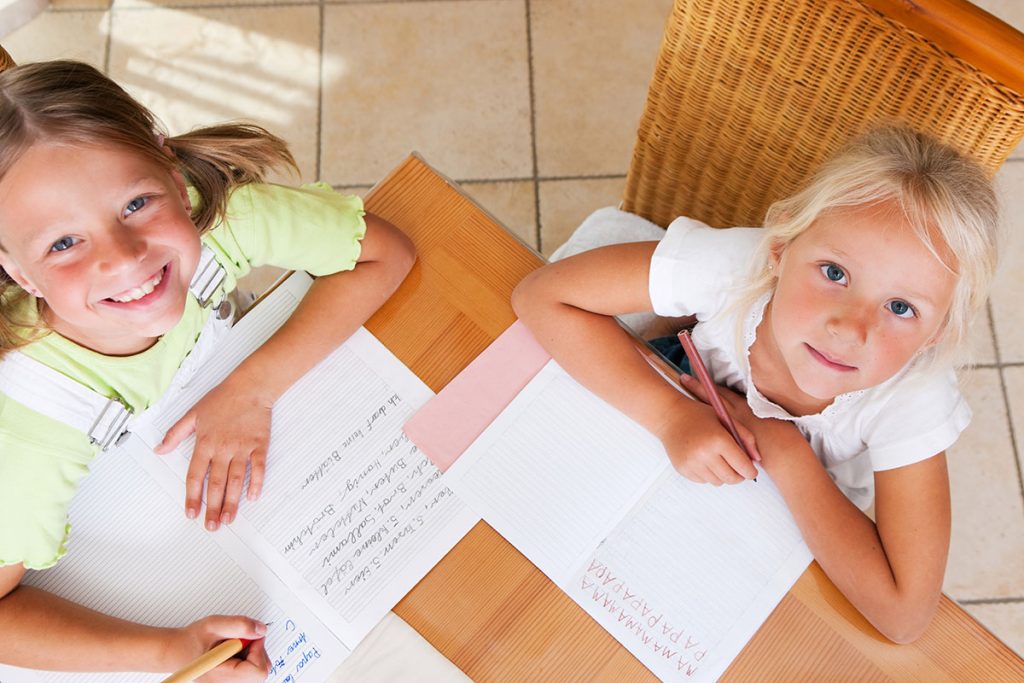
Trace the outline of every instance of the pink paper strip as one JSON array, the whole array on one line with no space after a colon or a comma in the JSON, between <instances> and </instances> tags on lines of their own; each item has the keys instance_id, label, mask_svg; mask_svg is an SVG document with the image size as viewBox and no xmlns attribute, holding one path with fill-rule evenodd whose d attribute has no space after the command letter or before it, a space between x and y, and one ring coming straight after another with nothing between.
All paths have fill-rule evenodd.
<instances>
[{"instance_id":1,"label":"pink paper strip","mask_svg":"<svg viewBox=\"0 0 1024 683\"><path fill-rule=\"evenodd\" d=\"M445 471L546 364L550 357L521 322L517 321L504 332L405 424L403 429L410 439L440 470Z\"/></svg>"}]
</instances>

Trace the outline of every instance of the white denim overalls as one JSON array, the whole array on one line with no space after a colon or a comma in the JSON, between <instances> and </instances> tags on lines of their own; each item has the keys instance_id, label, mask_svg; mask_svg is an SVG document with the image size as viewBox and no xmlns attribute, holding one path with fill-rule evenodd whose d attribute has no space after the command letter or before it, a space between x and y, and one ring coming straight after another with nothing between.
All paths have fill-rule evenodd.
<instances>
[{"instance_id":1,"label":"white denim overalls","mask_svg":"<svg viewBox=\"0 0 1024 683\"><path fill-rule=\"evenodd\" d=\"M132 410L118 396L108 397L17 351L7 353L0 361L0 392L29 408L83 432L103 452L127 438L134 416ZM188 289L201 306L212 310L193 348L181 363L172 380L171 387L184 385L208 357L234 323L235 315L233 302L219 290L227 272L217 261L213 250L204 243L197 269Z\"/></svg>"}]
</instances>

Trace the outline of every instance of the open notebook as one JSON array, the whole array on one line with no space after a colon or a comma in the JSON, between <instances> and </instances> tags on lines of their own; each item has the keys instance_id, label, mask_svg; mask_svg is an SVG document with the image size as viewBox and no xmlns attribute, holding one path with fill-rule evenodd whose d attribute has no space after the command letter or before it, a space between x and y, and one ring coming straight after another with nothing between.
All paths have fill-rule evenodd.
<instances>
[{"instance_id":1,"label":"open notebook","mask_svg":"<svg viewBox=\"0 0 1024 683\"><path fill-rule=\"evenodd\" d=\"M478 521L440 480L440 473L401 432L401 426L433 393L364 328L304 377L275 403L265 487L259 502L242 502L236 522L212 534L184 516L184 480L193 442L191 438L170 456L156 456L151 450L169 426L284 322L309 286L309 277L298 273L285 282L234 327L213 358L182 388L139 418L124 446L98 456L71 505L72 533L67 556L53 569L29 573L26 582L106 613L156 625L182 625L210 613L242 613L271 623L266 644L274 666L269 682L322 682L404 594ZM68 674L27 671L0 666L2 682L111 682L160 681L163 674Z\"/></svg>"},{"instance_id":2,"label":"open notebook","mask_svg":"<svg viewBox=\"0 0 1024 683\"><path fill-rule=\"evenodd\" d=\"M755 482L717 488L692 483L674 472L658 439L573 380L553 361L548 361L446 472L445 483L663 681L715 681L810 563L811 556L778 491L763 471ZM484 377L495 364L512 361L483 354L474 369ZM425 444L432 437L416 427L410 431ZM449 398L442 391L432 408Z\"/></svg>"}]
</instances>

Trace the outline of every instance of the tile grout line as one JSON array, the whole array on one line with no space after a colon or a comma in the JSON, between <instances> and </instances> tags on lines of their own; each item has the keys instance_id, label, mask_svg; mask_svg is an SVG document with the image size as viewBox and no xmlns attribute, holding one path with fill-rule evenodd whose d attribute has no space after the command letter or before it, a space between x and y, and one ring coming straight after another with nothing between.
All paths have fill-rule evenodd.
<instances>
[{"instance_id":1,"label":"tile grout line","mask_svg":"<svg viewBox=\"0 0 1024 683\"><path fill-rule=\"evenodd\" d=\"M186 4L145 5L137 6L117 6L113 3L106 7L53 8L46 11L55 14L65 14L103 12L132 12L163 11L223 10L246 9L304 7L316 6L320 4L320 0L304 0L297 2L236 3L208 3Z\"/></svg>"},{"instance_id":2,"label":"tile grout line","mask_svg":"<svg viewBox=\"0 0 1024 683\"><path fill-rule=\"evenodd\" d=\"M542 231L539 190L539 171L537 147L536 120L536 107L534 82L532 27L531 0L524 0L528 79L528 92L530 112L530 133L533 193L535 206L534 215L535 219L534 246L539 253L542 249Z\"/></svg>"},{"instance_id":3,"label":"tile grout line","mask_svg":"<svg viewBox=\"0 0 1024 683\"><path fill-rule=\"evenodd\" d=\"M626 174L597 174L593 175L561 176L513 177L477 178L465 178L451 177L453 182L460 185L467 185L497 183L529 182L576 181L625 179ZM350 188L368 188L374 186L373 182L358 182L346 183L330 183L335 189ZM995 363L970 365L969 368L986 367L996 367ZM1020 362L1003 364L1009 366L1024 365L1024 361Z\"/></svg>"},{"instance_id":4,"label":"tile grout line","mask_svg":"<svg viewBox=\"0 0 1024 683\"><path fill-rule=\"evenodd\" d=\"M1021 460L1013 422L1007 386L1004 374L1000 346L995 324L995 318L991 300L989 300L986 305L995 356L997 373L1005 411L1007 426L1011 444L1011 449L1017 474L1019 491L1023 503L1024 501L1024 472L1022 472Z\"/></svg>"},{"instance_id":5,"label":"tile grout line","mask_svg":"<svg viewBox=\"0 0 1024 683\"><path fill-rule=\"evenodd\" d=\"M111 49L113 30L113 15L114 13L111 7L110 11L105 11L106 15L105 20L107 32L106 39L104 44L103 67L103 73L109 77Z\"/></svg>"},{"instance_id":6,"label":"tile grout line","mask_svg":"<svg viewBox=\"0 0 1024 683\"><path fill-rule=\"evenodd\" d=\"M1024 603L1024 597L1009 597L1005 598L987 598L960 600L954 600L959 605L980 605L1003 604L1019 604Z\"/></svg>"},{"instance_id":7,"label":"tile grout line","mask_svg":"<svg viewBox=\"0 0 1024 683\"><path fill-rule=\"evenodd\" d=\"M291 2L284 0L274 0L267 2L221 2L171 3L160 5L133 5L116 8L121 11L178 10L182 11L218 9L251 9L267 7L295 7L325 5L345 6L350 5L418 4L449 2L453 0L298 0ZM97 5L85 5L78 7L67 7L49 8L47 12L60 14L110 11L115 9L116 1L114 0L104 7ZM478 0L461 0L465 2L472 2Z\"/></svg>"},{"instance_id":8,"label":"tile grout line","mask_svg":"<svg viewBox=\"0 0 1024 683\"><path fill-rule=\"evenodd\" d=\"M318 91L316 121L315 179L318 181L322 180L323 130L324 73L324 67L325 8L323 0L318 3L319 28L318 43Z\"/></svg>"}]
</instances>

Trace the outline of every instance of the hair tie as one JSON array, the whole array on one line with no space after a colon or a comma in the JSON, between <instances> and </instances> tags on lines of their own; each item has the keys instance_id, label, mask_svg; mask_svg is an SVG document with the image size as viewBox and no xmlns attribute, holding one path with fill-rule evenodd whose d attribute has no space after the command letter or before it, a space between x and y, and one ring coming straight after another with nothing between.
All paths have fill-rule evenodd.
<instances>
[{"instance_id":1,"label":"hair tie","mask_svg":"<svg viewBox=\"0 0 1024 683\"><path fill-rule=\"evenodd\" d=\"M158 147L163 148L165 142L165 138L164 134L161 133L157 135L157 143Z\"/></svg>"}]
</instances>

